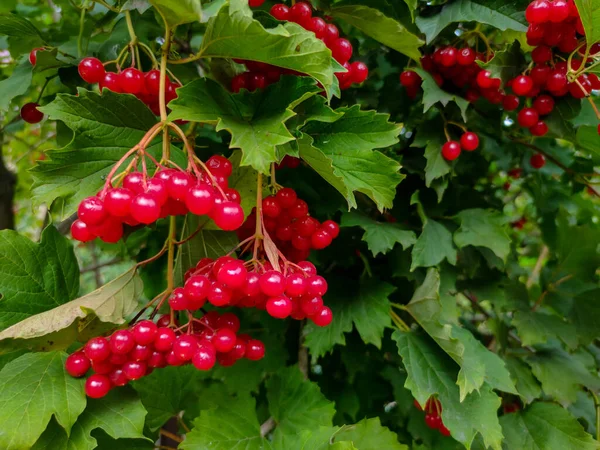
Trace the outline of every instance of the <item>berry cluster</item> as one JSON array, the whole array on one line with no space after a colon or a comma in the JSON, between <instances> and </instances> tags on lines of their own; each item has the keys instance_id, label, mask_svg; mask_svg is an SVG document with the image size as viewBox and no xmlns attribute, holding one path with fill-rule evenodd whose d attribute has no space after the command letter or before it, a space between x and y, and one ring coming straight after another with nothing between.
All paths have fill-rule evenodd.
<instances>
[{"instance_id":1,"label":"berry cluster","mask_svg":"<svg viewBox=\"0 0 600 450\"><path fill-rule=\"evenodd\" d=\"M447 141L442 147L442 155L446 160L451 161L457 159L460 155L462 150L469 151L474 151L479 145L479 138L477 134L469 131L465 131L461 136L459 141L451 140Z\"/></svg>"},{"instance_id":2,"label":"berry cluster","mask_svg":"<svg viewBox=\"0 0 600 450\"><path fill-rule=\"evenodd\" d=\"M340 89L344 90L350 88L353 83L359 84L364 82L368 75L368 68L363 62L357 61L350 63L353 52L352 44L347 39L339 37L339 30L334 24L328 23L321 17L313 17L313 11L311 5L306 2L297 2L291 7L281 4L275 4L269 12L276 20L293 22L314 33L317 38L323 41L331 51L333 58L341 64L348 71L335 73L340 85ZM236 62L246 65L247 71L234 77L231 82L231 88L232 92L238 92L242 89L254 90L261 89L270 84L278 81L281 75L289 74L302 76L302 73L254 61L236 60ZM250 6L254 7L262 5L265 1L257 0L250 0Z\"/></svg>"},{"instance_id":3,"label":"berry cluster","mask_svg":"<svg viewBox=\"0 0 600 450\"><path fill-rule=\"evenodd\" d=\"M264 309L273 317L283 319L290 316L298 321L309 317L317 326L326 326L332 321L332 311L324 305L322 297L327 291L327 281L322 277L317 275L317 270L312 263L305 261L294 264L287 262L277 270L268 262L245 262L226 255L215 260L205 258L199 261L197 265L186 273L184 287L176 288L168 300L170 308L176 311L183 310L194 311L202 308L207 301L215 307L227 307L231 306Z\"/></svg>"},{"instance_id":4,"label":"berry cluster","mask_svg":"<svg viewBox=\"0 0 600 450\"><path fill-rule=\"evenodd\" d=\"M106 186L98 195L84 199L78 207L78 218L71 227L71 232L74 239L85 243L98 237L105 242L114 243L121 239L123 232L123 224L134 226L141 224L147 225L167 216L185 215L190 212L197 215L208 215L221 229L230 231L238 228L243 224L244 214L240 205L241 199L238 191L228 187L228 179L232 171L232 165L224 156L214 155L206 162L211 175L204 172L198 178L191 173L176 169L159 169L151 179L141 172L131 172L125 176L121 187ZM214 179L217 185L211 185Z\"/></svg>"},{"instance_id":5,"label":"berry cluster","mask_svg":"<svg viewBox=\"0 0 600 450\"><path fill-rule=\"evenodd\" d=\"M163 316L155 323L149 320L140 321L131 328L118 330L108 338L96 337L87 342L84 347L67 358L65 368L68 374L77 378L85 376L91 368L94 373L87 378L85 386L86 395L92 398L104 397L112 388L126 385L130 381L136 380L150 374L154 369L169 366L178 366L191 363L199 370L210 370L217 362L223 366L231 366L239 359L244 358L255 361L264 358L265 350L263 343L244 334L237 334L240 327L239 319L233 313L218 314L215 310L207 313L200 319L193 319L187 326L187 333L182 333L180 328L170 328L170 315Z\"/></svg>"},{"instance_id":6,"label":"berry cluster","mask_svg":"<svg viewBox=\"0 0 600 450\"><path fill-rule=\"evenodd\" d=\"M413 404L420 410L425 412L425 422L428 427L432 429L437 429L442 435L446 436L450 436L450 432L444 425L441 417L442 407L441 403L437 399L432 397L433 398L428 399L425 405L424 410L421 406L415 399Z\"/></svg>"},{"instance_id":7,"label":"berry cluster","mask_svg":"<svg viewBox=\"0 0 600 450\"><path fill-rule=\"evenodd\" d=\"M324 249L339 235L339 225L331 220L321 223L309 214L308 205L305 201L299 198L294 190L290 188L281 188L276 194L263 198L261 210L263 218L264 228L278 248L286 257L293 261L301 261L307 258L311 249ZM256 210L253 210L238 232L238 237L242 240L246 239L253 234L256 220Z\"/></svg>"},{"instance_id":8,"label":"berry cluster","mask_svg":"<svg viewBox=\"0 0 600 450\"><path fill-rule=\"evenodd\" d=\"M106 71L103 64L99 59L91 57L87 57L80 62L78 68L81 78L88 83L93 84L98 83L101 91L105 88L116 93L126 93L133 94L148 106L155 115L160 115L159 103L160 81L160 71L155 69L149 71L145 73L135 68L127 68L117 73ZM166 104L177 97L176 88L180 87L178 83L173 83L167 76L165 88L165 100Z\"/></svg>"}]
</instances>

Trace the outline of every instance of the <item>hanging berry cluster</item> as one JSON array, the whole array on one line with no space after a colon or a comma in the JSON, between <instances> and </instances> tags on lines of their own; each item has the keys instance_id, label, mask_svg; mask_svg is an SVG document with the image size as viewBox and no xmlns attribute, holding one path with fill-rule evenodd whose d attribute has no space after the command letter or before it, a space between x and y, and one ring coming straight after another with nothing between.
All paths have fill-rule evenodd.
<instances>
[{"instance_id":1,"label":"hanging berry cluster","mask_svg":"<svg viewBox=\"0 0 600 450\"><path fill-rule=\"evenodd\" d=\"M301 261L307 259L311 249L321 250L327 247L339 235L339 225L330 220L321 223L309 214L308 205L305 201L297 197L296 192L290 188L283 188L275 194L264 198L262 202L262 212L264 219L264 227L277 247L290 261ZM256 219L256 210L255 208L238 231L238 237L243 240L249 237L253 232Z\"/></svg>"},{"instance_id":2,"label":"hanging berry cluster","mask_svg":"<svg viewBox=\"0 0 600 450\"><path fill-rule=\"evenodd\" d=\"M450 432L443 423L441 416L442 408L440 401L433 397L431 397L426 401L425 408L422 408L420 404L414 399L414 405L421 411L425 411L425 422L428 427L432 429L437 429L442 435L446 436L450 436Z\"/></svg>"},{"instance_id":3,"label":"hanging berry cluster","mask_svg":"<svg viewBox=\"0 0 600 450\"><path fill-rule=\"evenodd\" d=\"M116 243L123 235L123 224L134 226L142 224L148 225L163 217L189 214L208 215L220 229L231 231L239 228L243 222L244 214L240 205L241 199L238 191L228 187L228 179L232 171L231 162L218 154L211 157L203 168L199 168L192 157L187 171L176 168L167 168L156 162L158 169L152 178L148 176L144 157L149 155L143 152L142 172L132 172L124 171L116 180L122 179L122 186L112 181L119 164L115 166L108 177L104 187L98 195L84 199L78 207L78 219L72 224L71 233L74 239L83 242L90 241L98 237L105 242ZM136 162L135 158L130 166Z\"/></svg>"},{"instance_id":4,"label":"hanging berry cluster","mask_svg":"<svg viewBox=\"0 0 600 450\"><path fill-rule=\"evenodd\" d=\"M313 10L310 4L306 2L297 2L291 7L281 4L274 5L269 12L276 20L293 22L314 33L317 38L323 41L331 51L334 59L342 65L348 71L335 73L339 81L340 89L344 90L350 88L354 84L362 84L368 76L368 67L363 62L357 61L350 63L353 52L353 47L349 40L339 37L339 30L334 24L328 23L322 18L313 16ZM231 82L231 90L236 93L245 88L251 91L263 88L272 83L277 82L282 75L287 74L303 76L302 73L254 61L237 60L235 61L246 66L247 71L234 77ZM249 1L252 7L260 6L263 2L256 1Z\"/></svg>"},{"instance_id":5,"label":"hanging berry cluster","mask_svg":"<svg viewBox=\"0 0 600 450\"><path fill-rule=\"evenodd\" d=\"M240 328L239 318L231 313L220 314L212 310L199 319L195 318L183 326L179 327L172 323L169 315L162 316L156 323L150 320L143 320L128 328L115 331L111 336L91 338L82 349L68 356L64 367L69 375L79 378L85 376L91 369L93 373L86 379L85 392L90 398L99 398L105 396L112 388L121 386L150 374L155 369L192 363L197 369L205 371L212 369L217 362L223 366L231 366L239 359L244 358L255 361L264 358L265 350L263 343L244 334L237 334Z\"/></svg>"},{"instance_id":6,"label":"hanging berry cluster","mask_svg":"<svg viewBox=\"0 0 600 450\"><path fill-rule=\"evenodd\" d=\"M127 93L132 94L145 103L156 116L160 115L159 103L160 83L160 71L155 69L149 71L145 73L133 67L127 68L118 72L107 72L102 62L98 58L89 57L84 59L79 63L78 70L81 77L85 82L92 84L98 84L101 91L105 88L116 93ZM167 104L177 97L176 88L180 87L180 85L171 81L167 76L165 82L165 103Z\"/></svg>"},{"instance_id":7,"label":"hanging berry cluster","mask_svg":"<svg viewBox=\"0 0 600 450\"><path fill-rule=\"evenodd\" d=\"M312 263L305 261L294 264L288 261L281 264L276 271L270 262L257 260L243 261L227 255L214 260L206 258L199 261L197 265L186 273L184 287L175 289L169 299L169 305L173 310L180 311L184 310L195 311L203 307L207 301L215 307L231 307L256 308L265 310L273 317L280 319L291 317L298 320L308 318L319 326L326 326L332 321L332 311L323 304L322 296L327 292L327 281L322 277L317 275L317 270Z\"/></svg>"}]
</instances>

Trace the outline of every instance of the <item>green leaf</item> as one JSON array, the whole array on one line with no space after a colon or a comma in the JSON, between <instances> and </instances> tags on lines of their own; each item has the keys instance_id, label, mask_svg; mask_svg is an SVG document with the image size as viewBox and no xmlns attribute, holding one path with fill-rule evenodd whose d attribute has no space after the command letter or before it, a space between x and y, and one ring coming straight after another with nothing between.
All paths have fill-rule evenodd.
<instances>
[{"instance_id":1,"label":"green leaf","mask_svg":"<svg viewBox=\"0 0 600 450\"><path fill-rule=\"evenodd\" d=\"M28 20L20 15L10 14L0 14L0 36L3 35L16 38L30 38L33 36L37 37L40 44L44 42L43 38L38 29Z\"/></svg>"},{"instance_id":2,"label":"green leaf","mask_svg":"<svg viewBox=\"0 0 600 450\"><path fill-rule=\"evenodd\" d=\"M273 65L297 71L308 75L320 82L326 91L328 99L333 95L339 96L339 85L333 71L342 71L341 67L332 59L330 51L321 40L317 39L313 33L292 22L287 22L272 29L265 29L258 21L253 19L242 10L230 10L234 6L224 6L215 17L211 18L203 38L199 54L206 58L232 58L263 62Z\"/></svg>"},{"instance_id":3,"label":"green leaf","mask_svg":"<svg viewBox=\"0 0 600 450\"><path fill-rule=\"evenodd\" d=\"M477 392L470 393L461 403L459 396L459 390L455 383L457 372L457 366L451 359L441 352L431 340L413 333L403 333L396 331L393 336L408 374L405 387L409 389L420 404L424 404L432 395L437 395L443 407L442 415L443 423L451 432L453 437L469 449L477 434L481 434L486 446L490 446L496 450L501 450L502 433L497 415L497 410L500 405L500 398L493 393L489 386L485 385Z\"/></svg>"},{"instance_id":4,"label":"green leaf","mask_svg":"<svg viewBox=\"0 0 600 450\"><path fill-rule=\"evenodd\" d=\"M25 319L63 304L76 297L79 291L79 268L70 241L59 233L54 226L49 226L42 232L40 244L36 244L25 237L11 230L0 231L0 315L0 329L4 329Z\"/></svg>"},{"instance_id":5,"label":"green leaf","mask_svg":"<svg viewBox=\"0 0 600 450\"><path fill-rule=\"evenodd\" d=\"M573 300L573 305L569 317L577 332L579 341L583 345L588 345L591 341L600 336L600 330L598 326L600 322L600 289L586 292L577 296Z\"/></svg>"},{"instance_id":6,"label":"green leaf","mask_svg":"<svg viewBox=\"0 0 600 450\"><path fill-rule=\"evenodd\" d=\"M305 140L299 141L301 157L322 176L344 195L350 207L356 207L355 191L359 191L370 197L380 210L392 207L397 185L406 177L399 173L400 164L379 152L372 150L390 146L398 142L398 135L401 129L400 125L389 122L389 114L379 114L374 111L361 111L359 104L349 108L340 108L336 111L345 114L333 123L317 122L310 122L301 130L312 137L313 143Z\"/></svg>"},{"instance_id":7,"label":"green leaf","mask_svg":"<svg viewBox=\"0 0 600 450\"><path fill-rule=\"evenodd\" d=\"M456 22L465 22L472 21L487 24L504 31L509 29L522 32L526 32L527 28L523 23L522 10L518 2L504 2L495 0L479 3L468 0L458 0L444 6L439 14L428 17L417 16L416 23L419 28L426 36L427 44L430 44L441 31L449 25Z\"/></svg>"},{"instance_id":8,"label":"green leaf","mask_svg":"<svg viewBox=\"0 0 600 450\"><path fill-rule=\"evenodd\" d=\"M526 61L519 41L515 40L512 44L508 46L506 50L494 53L494 57L488 62L479 61L477 62L480 67L491 72L491 76L495 78L500 78L505 83L519 75L521 72L521 68L525 65Z\"/></svg>"},{"instance_id":9,"label":"green leaf","mask_svg":"<svg viewBox=\"0 0 600 450\"><path fill-rule=\"evenodd\" d=\"M359 5L345 5L332 8L329 13L333 17L338 18L359 29L368 36L397 51L404 54L413 59L418 60L421 55L418 47L423 46L423 41L409 31L399 22L385 15L379 10L367 6Z\"/></svg>"},{"instance_id":10,"label":"green leaf","mask_svg":"<svg viewBox=\"0 0 600 450\"><path fill-rule=\"evenodd\" d=\"M505 438L506 449L535 450L539 449L550 450L563 450L567 449L588 450L594 450L598 448L598 443L586 432L578 421L567 411L556 404L539 402L532 405L524 411L505 415L500 419Z\"/></svg>"},{"instance_id":11,"label":"green leaf","mask_svg":"<svg viewBox=\"0 0 600 450\"><path fill-rule=\"evenodd\" d=\"M138 393L143 404L148 413L145 424L150 430L154 431L160 428L172 417L185 410L187 417L194 417L198 414L200 405L198 401L203 390L202 381L207 376L190 365L183 367L168 367L155 371L150 375L137 380L133 386Z\"/></svg>"},{"instance_id":12,"label":"green leaf","mask_svg":"<svg viewBox=\"0 0 600 450\"><path fill-rule=\"evenodd\" d=\"M327 104L327 100L322 96L319 95L310 97L299 104L294 109L296 116L293 120L298 123L298 128L300 128L310 121L329 122L327 123L334 122L344 115L344 113L339 111L334 110Z\"/></svg>"},{"instance_id":13,"label":"green leaf","mask_svg":"<svg viewBox=\"0 0 600 450\"><path fill-rule=\"evenodd\" d=\"M541 396L541 388L539 384L534 378L531 370L521 359L514 357L508 357L503 360L511 374L511 376L514 381L519 395L526 404L531 403Z\"/></svg>"},{"instance_id":14,"label":"green leaf","mask_svg":"<svg viewBox=\"0 0 600 450\"><path fill-rule=\"evenodd\" d=\"M131 95L114 94L106 89L102 95L80 89L79 96L59 94L54 101L40 109L52 119L63 121L74 133L73 140L64 148L45 152L49 159L40 162L32 170L34 179L33 198L35 206L46 202L49 206L56 198L65 199L59 212L59 218L63 219L74 213L83 198L94 195L100 190L111 168L126 152L139 143L145 134L156 122L156 118L143 103ZM162 149L161 144L148 147L156 157Z\"/></svg>"},{"instance_id":15,"label":"green leaf","mask_svg":"<svg viewBox=\"0 0 600 450\"><path fill-rule=\"evenodd\" d=\"M354 425L343 427L335 434L335 442L346 441L351 441L358 450L408 450L409 447L398 442L398 436L386 427L382 426L378 417L374 418L364 419Z\"/></svg>"},{"instance_id":16,"label":"green leaf","mask_svg":"<svg viewBox=\"0 0 600 450\"><path fill-rule=\"evenodd\" d=\"M427 112L433 105L439 102L445 107L452 101L458 106L461 112L463 120L467 121L466 113L469 103L467 100L459 96L447 92L439 87L432 76L426 71L420 68L413 68L412 70L416 72L421 76L422 80L421 86L423 91L423 113Z\"/></svg>"},{"instance_id":17,"label":"green leaf","mask_svg":"<svg viewBox=\"0 0 600 450\"><path fill-rule=\"evenodd\" d=\"M575 0L576 5L585 31L585 35L587 42L594 43L600 41L600 3L596 0Z\"/></svg>"},{"instance_id":18,"label":"green leaf","mask_svg":"<svg viewBox=\"0 0 600 450\"><path fill-rule=\"evenodd\" d=\"M159 11L159 13L165 22L172 28L176 27L178 25L195 22L200 22L202 17L202 9L200 0L178 0L176 3L171 0L149 0L150 4Z\"/></svg>"},{"instance_id":19,"label":"green leaf","mask_svg":"<svg viewBox=\"0 0 600 450\"><path fill-rule=\"evenodd\" d=\"M483 346L468 330L461 328L455 323L450 322L444 315L439 293L440 289L440 280L439 273L434 269L429 269L426 277L422 284L416 289L411 300L407 306L407 310L424 329L437 343L461 368L458 374L457 384L460 389L460 397L461 401L471 392L480 388L485 381L492 388L516 394L515 388L508 371L504 366L504 362L496 355Z\"/></svg>"},{"instance_id":20,"label":"green leaf","mask_svg":"<svg viewBox=\"0 0 600 450\"><path fill-rule=\"evenodd\" d=\"M9 363L0 372L0 447L4 450L18 450L30 448L44 431L53 415L60 426L69 433L86 404L82 380L74 379L67 374L64 368L67 355L63 352L51 352L47 353L28 353Z\"/></svg>"},{"instance_id":21,"label":"green leaf","mask_svg":"<svg viewBox=\"0 0 600 450\"><path fill-rule=\"evenodd\" d=\"M429 267L438 265L445 259L452 265L456 265L457 253L452 240L452 235L448 229L442 224L431 219L427 219L424 225L423 230L412 250L412 255L411 272L420 267Z\"/></svg>"},{"instance_id":22,"label":"green leaf","mask_svg":"<svg viewBox=\"0 0 600 450\"><path fill-rule=\"evenodd\" d=\"M369 279L358 282L347 279L337 279L333 277L328 278L329 286L328 294L324 299L326 305L332 309L333 315L333 322L328 327L318 327L312 323L308 323L304 328L305 336L305 344L315 359L331 351L336 344L345 345L344 333L351 332L354 324L364 342L372 344L380 348L385 327L389 326L391 320L389 314L390 306L388 298L395 289L392 285L375 279Z\"/></svg>"},{"instance_id":23,"label":"green leaf","mask_svg":"<svg viewBox=\"0 0 600 450\"><path fill-rule=\"evenodd\" d=\"M8 111L11 101L17 96L25 94L29 88L31 84L33 73L33 69L27 58L22 60L15 68L9 77L0 81L0 111Z\"/></svg>"},{"instance_id":24,"label":"green leaf","mask_svg":"<svg viewBox=\"0 0 600 450\"><path fill-rule=\"evenodd\" d=\"M580 126L577 130L576 134L576 138L577 142L582 148L595 157L600 157L600 137L597 131L597 126Z\"/></svg>"},{"instance_id":25,"label":"green leaf","mask_svg":"<svg viewBox=\"0 0 600 450\"><path fill-rule=\"evenodd\" d=\"M523 345L528 346L547 343L549 339L559 338L572 349L578 347L578 341L577 330L570 324L565 321L559 316L536 312L526 311L518 311L514 313L513 324L515 326Z\"/></svg>"},{"instance_id":26,"label":"green leaf","mask_svg":"<svg viewBox=\"0 0 600 450\"><path fill-rule=\"evenodd\" d=\"M356 212L350 212L342 214L341 227L351 227L358 226L365 230L362 240L366 242L373 255L376 256L380 253L384 254L393 249L396 243L400 243L403 249L407 249L416 242L416 237L414 231L405 230L396 224L384 222L378 222L366 216Z\"/></svg>"},{"instance_id":27,"label":"green leaf","mask_svg":"<svg viewBox=\"0 0 600 450\"><path fill-rule=\"evenodd\" d=\"M185 450L266 450L270 448L269 442L262 438L260 432L260 425L257 418L255 408L255 401L248 393L223 402L216 408L206 411L202 411L199 417L195 419L192 431L186 435L186 439L178 447Z\"/></svg>"},{"instance_id":28,"label":"green leaf","mask_svg":"<svg viewBox=\"0 0 600 450\"><path fill-rule=\"evenodd\" d=\"M123 324L128 316L139 306L138 300L142 293L143 289L141 280L133 268L93 292L48 311L32 316L8 328L0 333L0 343L6 346L24 346L30 348L45 350L52 348L65 348L76 340L84 341L91 336L98 334L97 328L106 328L100 323L117 324Z\"/></svg>"},{"instance_id":29,"label":"green leaf","mask_svg":"<svg viewBox=\"0 0 600 450\"><path fill-rule=\"evenodd\" d=\"M554 348L543 351L539 351L532 355L526 358L526 362L532 367L533 375L541 382L544 393L551 396L564 405L575 402L582 385L595 390L600 389L600 380L597 375L593 375L584 364L581 360L573 356L561 349Z\"/></svg>"},{"instance_id":30,"label":"green leaf","mask_svg":"<svg viewBox=\"0 0 600 450\"><path fill-rule=\"evenodd\" d=\"M578 277L584 280L596 281L596 271L600 264L600 252L595 246L588 244L591 242L600 242L600 229L589 224L573 226L569 224L566 211L562 210L558 222L558 241L556 251L558 262L551 275L551 280L556 281L565 276Z\"/></svg>"},{"instance_id":31,"label":"green leaf","mask_svg":"<svg viewBox=\"0 0 600 450\"><path fill-rule=\"evenodd\" d=\"M506 228L506 224L507 218L499 212L480 209L468 209L462 211L456 216L460 223L460 227L454 234L454 241L459 248L470 245L489 248L497 256L505 262L510 252L510 245L511 241Z\"/></svg>"},{"instance_id":32,"label":"green leaf","mask_svg":"<svg viewBox=\"0 0 600 450\"><path fill-rule=\"evenodd\" d=\"M425 169L425 181L427 187L431 187L433 181L442 177L451 172L451 166L442 155L441 150L443 143L437 139L432 139L427 142L425 149L424 155L427 161Z\"/></svg>"},{"instance_id":33,"label":"green leaf","mask_svg":"<svg viewBox=\"0 0 600 450\"><path fill-rule=\"evenodd\" d=\"M245 166L249 165L261 172L268 173L270 164L277 161L276 147L295 139L285 126L285 122L295 115L291 108L318 91L313 81L307 78L286 76L280 82L253 93L245 91L239 94L229 93L216 82L209 79L198 79L177 90L178 98L169 103L171 110L170 119L182 119L215 125L217 131L226 130L233 136L229 148L240 148L243 153L240 165Z\"/></svg>"},{"instance_id":34,"label":"green leaf","mask_svg":"<svg viewBox=\"0 0 600 450\"><path fill-rule=\"evenodd\" d=\"M69 435L56 423L52 422L31 450L92 450L98 448L98 443L91 433L95 430L101 429L106 433L116 439L121 438L145 439L143 431L146 412L139 399L131 389L122 388L117 391L113 391L101 399L90 399L87 406L73 426Z\"/></svg>"},{"instance_id":35,"label":"green leaf","mask_svg":"<svg viewBox=\"0 0 600 450\"><path fill-rule=\"evenodd\" d=\"M325 398L317 384L304 379L298 367L294 366L282 369L275 375L268 380L266 386L270 412L277 424L272 440L274 445L284 448L291 448L285 444L294 440L293 436L300 433L304 430L311 430L321 426L331 425L335 413L334 404Z\"/></svg>"}]
</instances>

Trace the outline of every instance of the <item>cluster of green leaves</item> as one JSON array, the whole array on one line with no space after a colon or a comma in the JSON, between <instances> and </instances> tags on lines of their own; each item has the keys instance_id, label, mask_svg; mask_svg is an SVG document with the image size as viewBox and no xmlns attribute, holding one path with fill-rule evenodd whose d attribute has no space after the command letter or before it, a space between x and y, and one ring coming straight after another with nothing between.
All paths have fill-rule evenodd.
<instances>
[{"instance_id":1,"label":"cluster of green leaves","mask_svg":"<svg viewBox=\"0 0 600 450\"><path fill-rule=\"evenodd\" d=\"M369 64L371 75L365 84L340 93L335 73L343 70L320 40L296 24L276 22L265 13L273 2L251 11L246 1L144 0L86 3L94 7L83 11L67 0L54 0L55 8L33 1L0 4L0 47L11 55L1 70L0 107L5 154L19 171L18 204L48 208L48 224L37 242L13 231L0 231L0 449L152 449L168 419L178 415L182 449L428 450L433 449L595 450L599 390L600 252L600 202L585 189L600 164L598 120L590 103L562 99L548 121L551 133L531 143L498 109L480 101L474 107L454 92L443 91L423 69L422 96L411 102L397 80L399 73L422 53L456 41L456 28L492 34L497 53L485 67L504 80L523 70L528 62L524 14L528 1L314 1L314 5L333 18L355 46L355 56ZM132 266L158 252L167 233L161 221L153 229L129 230L124 244L76 247L61 232L83 198L98 192L112 165L158 120L142 102L130 95L98 92L78 79L76 62L88 53L110 61L130 41L124 11L130 13L137 38L158 53L165 23L175 31L172 59L194 54L202 62L170 66L183 85L170 107L169 120L186 120L200 157L225 153L235 166L229 185L240 191L246 215L255 205L257 173L269 174L271 165L288 156L302 159L300 168L277 170L277 183L295 188L318 219L335 218L343 229L330 248L311 256L331 286L325 300L335 320L326 328L269 319L262 311L241 311L242 327L266 343L266 359L200 373L190 366L164 368L100 400L85 400L82 381L69 378L62 369L66 355L90 338L123 325L149 300L165 289L165 257L135 271ZM237 236L191 216L177 222L182 240L175 266L176 283L200 258L224 255L237 245ZM308 75L288 76L260 91L231 94L227 83L242 69L233 59L256 60ZM445 120L464 122L481 137L481 148L450 164L441 157ZM452 437L427 428L413 400L423 404L434 395L442 403L442 418ZM26 128L18 119L19 105L37 99L42 85L46 85L40 100L48 121ZM577 1L589 42L599 39L597 21L600 1ZM32 159L21 159L29 144L49 139L56 145L28 172ZM538 172L528 165L533 146L552 160ZM28 51L46 45L33 68L26 59ZM123 263L116 272L89 256ZM519 180L508 179L507 171L518 166L524 170ZM92 288L88 265L99 279L112 280ZM173 159L183 166L184 158L173 140ZM508 226L523 217L528 221L522 230ZM148 151L161 152L162 144L157 138ZM32 227L20 214L20 228Z\"/></svg>"}]
</instances>

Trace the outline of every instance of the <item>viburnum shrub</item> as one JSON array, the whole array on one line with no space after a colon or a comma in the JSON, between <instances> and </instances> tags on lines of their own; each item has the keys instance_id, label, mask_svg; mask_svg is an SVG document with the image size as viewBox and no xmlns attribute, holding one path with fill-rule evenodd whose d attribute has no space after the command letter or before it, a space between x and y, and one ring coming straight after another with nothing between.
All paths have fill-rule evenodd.
<instances>
[{"instance_id":1,"label":"viburnum shrub","mask_svg":"<svg viewBox=\"0 0 600 450\"><path fill-rule=\"evenodd\" d=\"M595 450L600 444L600 111L600 0L479 1L287 1L55 0L51 2L3 2L0 11L0 449L330 450L385 449Z\"/></svg>"}]
</instances>

